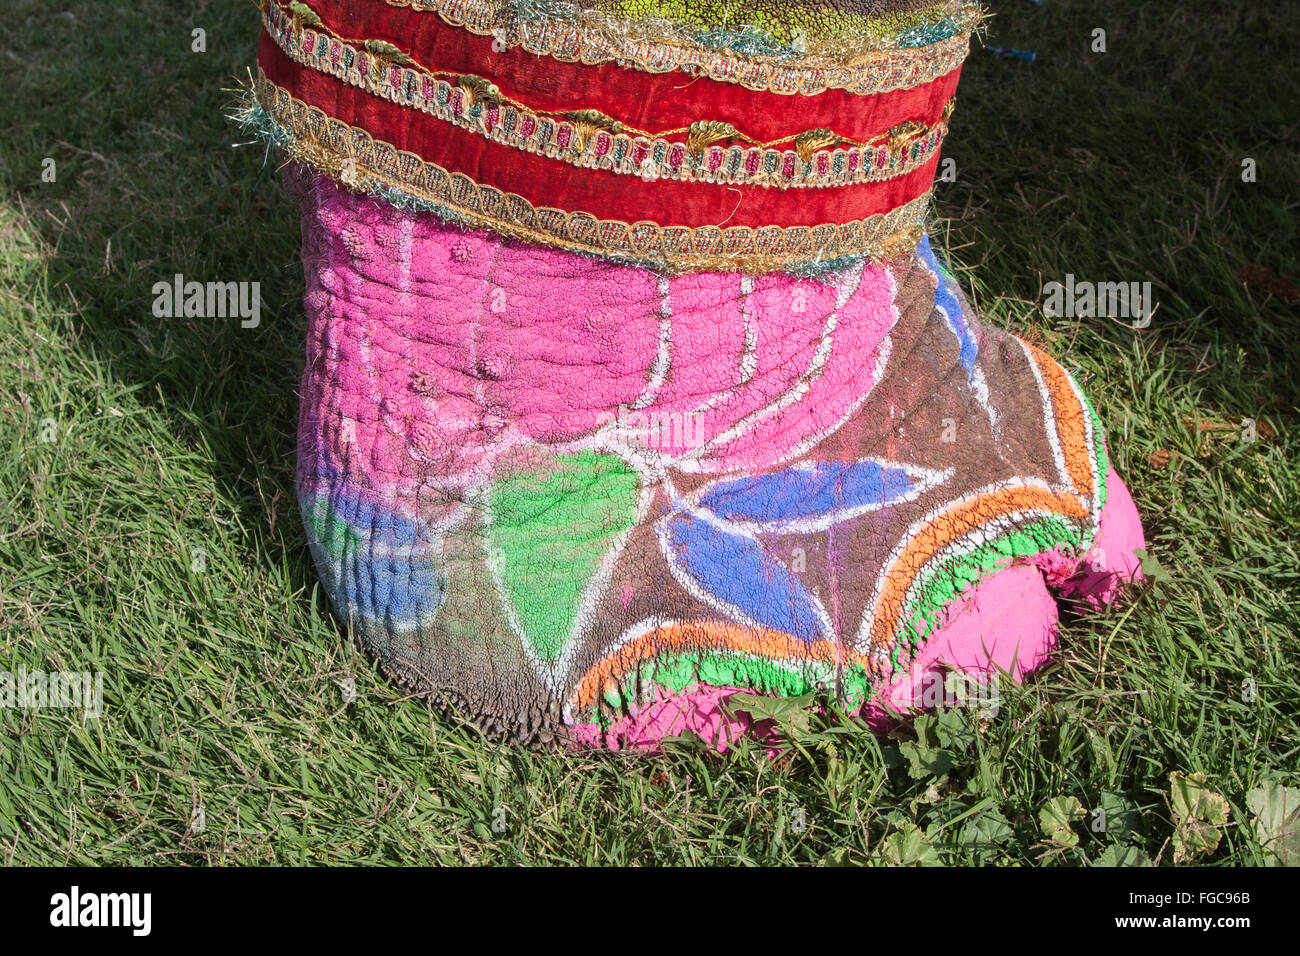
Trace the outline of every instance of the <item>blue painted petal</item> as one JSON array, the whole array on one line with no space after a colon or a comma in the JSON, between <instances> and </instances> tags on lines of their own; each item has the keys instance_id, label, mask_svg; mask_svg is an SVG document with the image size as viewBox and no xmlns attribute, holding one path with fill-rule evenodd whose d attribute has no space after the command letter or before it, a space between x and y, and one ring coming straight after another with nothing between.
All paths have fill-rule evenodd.
<instances>
[{"instance_id":1,"label":"blue painted petal","mask_svg":"<svg viewBox=\"0 0 1300 956\"><path fill-rule=\"evenodd\" d=\"M679 513L665 519L659 530L661 544L670 563L692 581L721 609L739 613L758 625L810 642L827 637L824 628L824 612L798 579L782 564L766 552L757 540L721 529L701 517Z\"/></svg>"},{"instance_id":2,"label":"blue painted petal","mask_svg":"<svg viewBox=\"0 0 1300 956\"><path fill-rule=\"evenodd\" d=\"M434 560L435 547L424 528L392 510L363 498L346 480L304 494L302 506L308 537L323 583L339 615L346 620L354 614L399 630L430 621L444 600L446 583Z\"/></svg>"},{"instance_id":3,"label":"blue painted petal","mask_svg":"<svg viewBox=\"0 0 1300 956\"><path fill-rule=\"evenodd\" d=\"M913 489L914 479L906 469L868 459L856 462L824 462L809 468L794 468L772 473L717 482L701 493L700 504L728 521L761 523L786 522L833 516L835 512L850 509L860 511L889 504Z\"/></svg>"},{"instance_id":4,"label":"blue painted petal","mask_svg":"<svg viewBox=\"0 0 1300 956\"><path fill-rule=\"evenodd\" d=\"M938 281L935 296L935 305L942 311L949 326L960 342L960 360L969 373L973 372L978 348L976 340L967 323L960 301L954 292L955 280L934 254L927 234L918 246L918 253L921 259L935 274Z\"/></svg>"}]
</instances>

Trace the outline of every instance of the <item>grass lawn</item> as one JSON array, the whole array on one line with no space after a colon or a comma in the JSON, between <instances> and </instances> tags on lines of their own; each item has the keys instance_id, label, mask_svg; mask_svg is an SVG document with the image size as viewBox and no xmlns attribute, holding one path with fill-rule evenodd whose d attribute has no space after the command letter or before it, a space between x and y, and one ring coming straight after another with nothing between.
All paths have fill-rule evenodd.
<instances>
[{"instance_id":1,"label":"grass lawn","mask_svg":"<svg viewBox=\"0 0 1300 956\"><path fill-rule=\"evenodd\" d=\"M657 759L541 753L501 746L431 714L382 677L337 629L317 586L293 497L294 435L303 320L296 217L260 147L230 148L241 135L222 117L255 52L256 16L249 3L8 0L0 75L0 670L102 671L103 716L58 709L0 708L0 862L30 864L943 862L952 864L1263 863L1258 802L1300 785L1300 436L1298 304L1237 273L1249 264L1295 279L1300 148L1295 110L1300 24L1274 5L994 0L989 44L1038 52L1032 65L976 46L967 65L947 154L957 161L957 181L940 185L936 240L991 321L1035 337L1078 374L1108 429L1111 453L1146 522L1156 580L1121 606L1096 617L1065 617L1059 661L1020 689L1004 686L996 717L950 709L889 740L830 719L790 728L796 745L775 762L751 747L720 760L683 741ZM1148 329L1105 319L1047 319L1040 310L1042 284L1065 277L1151 282L1160 307ZM154 318L152 285L177 273L202 280L261 282L262 322ZM1089 51L1093 28L1106 28L1108 53ZM193 27L206 30L206 53L191 52ZM1244 158L1256 160L1257 182L1242 182ZM1243 440L1242 419L1256 421L1255 441ZM358 697L346 703L340 684L351 677Z\"/></svg>"}]
</instances>

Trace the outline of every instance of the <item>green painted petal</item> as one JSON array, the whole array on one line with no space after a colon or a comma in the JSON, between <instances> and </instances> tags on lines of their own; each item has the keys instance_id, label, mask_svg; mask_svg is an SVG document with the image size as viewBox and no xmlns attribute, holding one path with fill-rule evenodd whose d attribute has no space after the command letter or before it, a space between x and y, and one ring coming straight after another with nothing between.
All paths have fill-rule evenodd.
<instances>
[{"instance_id":1,"label":"green painted petal","mask_svg":"<svg viewBox=\"0 0 1300 956\"><path fill-rule=\"evenodd\" d=\"M637 475L614 455L583 452L557 456L551 469L539 474L521 472L500 479L492 486L490 540L505 598L511 604L529 645L544 661L555 662L561 655L575 622L585 589L604 556L636 519Z\"/></svg>"}]
</instances>

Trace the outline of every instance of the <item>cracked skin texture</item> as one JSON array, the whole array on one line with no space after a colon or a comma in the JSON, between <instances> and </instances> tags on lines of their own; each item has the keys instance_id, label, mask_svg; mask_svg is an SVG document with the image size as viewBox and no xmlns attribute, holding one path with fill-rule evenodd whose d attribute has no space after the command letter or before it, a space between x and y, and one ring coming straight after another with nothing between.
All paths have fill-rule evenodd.
<instances>
[{"instance_id":1,"label":"cracked skin texture","mask_svg":"<svg viewBox=\"0 0 1300 956\"><path fill-rule=\"evenodd\" d=\"M1099 604L1135 574L1142 527L1106 457L1098 421L1067 374L1050 359L1002 331L982 328L928 247L900 262L851 267L819 280L714 273L666 277L638 268L510 242L393 208L298 172L292 179L302 211L309 328L299 428L299 494L313 555L337 614L390 674L433 702L505 738L645 748L669 731L738 732L718 704L735 690L795 696L815 689L876 714L908 707L920 672L951 666L978 673L999 666L1018 676L1042 661L1056 638L1053 588Z\"/></svg>"}]
</instances>

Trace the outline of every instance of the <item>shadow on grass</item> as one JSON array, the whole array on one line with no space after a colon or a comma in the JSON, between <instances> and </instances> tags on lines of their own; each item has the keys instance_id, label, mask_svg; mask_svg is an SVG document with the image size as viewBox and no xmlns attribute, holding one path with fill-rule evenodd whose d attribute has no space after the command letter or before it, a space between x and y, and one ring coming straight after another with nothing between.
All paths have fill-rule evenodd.
<instances>
[{"instance_id":1,"label":"shadow on grass","mask_svg":"<svg viewBox=\"0 0 1300 956\"><path fill-rule=\"evenodd\" d=\"M160 0L131 3L72 2L56 13L39 0L16 0L6 37L3 165L0 176L8 202L21 209L50 250L50 295L69 312L81 346L165 420L186 445L202 450L217 480L239 504L247 528L262 529L271 553L287 547L296 582L309 587L315 578L300 532L294 493L294 439L304 323L297 214L279 185L275 158L257 144L231 148L242 136L226 116L255 53L258 24L253 5L197 4L192 15ZM260 283L262 310L257 328L242 328L239 319L155 318L153 285L178 274L187 280ZM55 182L40 179L46 158L55 160ZM194 29L203 29L203 51L197 51Z\"/></svg>"},{"instance_id":2,"label":"shadow on grass","mask_svg":"<svg viewBox=\"0 0 1300 956\"><path fill-rule=\"evenodd\" d=\"M1194 0L1176 10L1119 3L993 4L990 45L1036 51L1032 65L975 46L967 63L947 155L957 160L957 181L937 188L942 213L957 219L950 238L989 304L1006 297L1006 316L1082 337L1086 348L1103 361L1128 352L1133 335L1154 350L1170 350L1210 404L1233 416L1272 414L1295 420L1300 355L1293 347L1300 306L1269 293L1266 279L1247 288L1238 273L1253 265L1295 282L1297 184L1300 180L1300 136L1292 102L1300 27L1268 10ZM1105 318L1063 323L1030 316L1046 282L1064 281L1067 274L1089 281L1151 282L1160 307L1148 329L1137 331ZM1106 53L1093 52L1094 30L1105 30ZM1243 162L1254 161L1255 182L1243 182Z\"/></svg>"}]
</instances>

